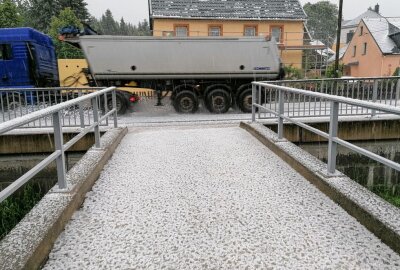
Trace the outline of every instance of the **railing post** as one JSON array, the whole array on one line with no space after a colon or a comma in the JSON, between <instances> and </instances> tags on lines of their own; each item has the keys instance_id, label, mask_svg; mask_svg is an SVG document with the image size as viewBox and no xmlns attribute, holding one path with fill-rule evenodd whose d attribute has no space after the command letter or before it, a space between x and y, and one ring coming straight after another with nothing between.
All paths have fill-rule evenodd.
<instances>
[{"instance_id":1,"label":"railing post","mask_svg":"<svg viewBox=\"0 0 400 270\"><path fill-rule=\"evenodd\" d=\"M97 97L95 97L92 99L93 113L93 117L95 125L94 128L95 144L95 148L100 148L100 135L99 124L100 126L99 119L99 111L98 106Z\"/></svg>"},{"instance_id":2,"label":"railing post","mask_svg":"<svg viewBox=\"0 0 400 270\"><path fill-rule=\"evenodd\" d=\"M60 189L65 189L67 186L66 179L65 158L63 140L63 135L61 123L61 118L60 111L52 114L53 118L54 136L55 150L61 152L59 156L57 157L56 161L57 173L58 181L58 185Z\"/></svg>"},{"instance_id":3,"label":"railing post","mask_svg":"<svg viewBox=\"0 0 400 270\"><path fill-rule=\"evenodd\" d=\"M379 82L378 80L374 80L373 90L372 97L372 102L376 103L375 102L377 101L378 93L378 86ZM372 117L376 115L376 110L372 110L371 115Z\"/></svg>"},{"instance_id":4,"label":"railing post","mask_svg":"<svg viewBox=\"0 0 400 270\"><path fill-rule=\"evenodd\" d=\"M397 102L400 98L400 79L398 80L397 81L396 89L395 100L395 106L397 106ZM400 74L400 70L399 68L399 72Z\"/></svg>"},{"instance_id":5,"label":"railing post","mask_svg":"<svg viewBox=\"0 0 400 270\"><path fill-rule=\"evenodd\" d=\"M79 103L79 110L80 122L80 126L81 128L85 128L84 115L83 104L81 103ZM82 92L81 90L77 90L79 91L78 93L78 97L81 97L82 96Z\"/></svg>"},{"instance_id":6,"label":"railing post","mask_svg":"<svg viewBox=\"0 0 400 270\"><path fill-rule=\"evenodd\" d=\"M252 87L252 122L255 122L256 120L256 106L255 108L254 103L256 103L256 92L257 88L256 85L253 84Z\"/></svg>"},{"instance_id":7,"label":"railing post","mask_svg":"<svg viewBox=\"0 0 400 270\"><path fill-rule=\"evenodd\" d=\"M283 116L284 112L284 95L283 90L279 90L279 107L278 124L278 137L279 139L283 139L283 122L284 120L282 116Z\"/></svg>"},{"instance_id":8,"label":"railing post","mask_svg":"<svg viewBox=\"0 0 400 270\"><path fill-rule=\"evenodd\" d=\"M115 111L113 115L114 121L114 128L117 128L118 127L117 116L117 110L116 95L116 91L115 88L112 92L112 105L114 110L115 108Z\"/></svg>"},{"instance_id":9,"label":"railing post","mask_svg":"<svg viewBox=\"0 0 400 270\"><path fill-rule=\"evenodd\" d=\"M108 108L108 103L107 94L106 92L103 96L104 100L104 104L103 108L100 109L101 110L103 109L104 111L103 113L104 115L108 113L109 109ZM106 126L108 126L109 122L108 116L105 120L106 120ZM100 101L102 97L100 95ZM101 102L100 103L101 105Z\"/></svg>"},{"instance_id":10,"label":"railing post","mask_svg":"<svg viewBox=\"0 0 400 270\"><path fill-rule=\"evenodd\" d=\"M328 158L328 173L330 174L334 174L336 170L337 145L338 144L332 140L337 137L338 131L338 121L339 107L339 103L332 100L331 105L330 125L329 130L329 137Z\"/></svg>"}]
</instances>

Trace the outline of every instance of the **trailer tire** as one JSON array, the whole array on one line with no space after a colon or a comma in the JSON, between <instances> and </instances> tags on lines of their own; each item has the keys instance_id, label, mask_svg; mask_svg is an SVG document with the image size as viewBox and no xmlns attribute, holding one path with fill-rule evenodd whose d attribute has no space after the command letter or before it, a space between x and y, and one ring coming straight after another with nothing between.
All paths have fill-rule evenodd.
<instances>
[{"instance_id":1,"label":"trailer tire","mask_svg":"<svg viewBox=\"0 0 400 270\"><path fill-rule=\"evenodd\" d=\"M26 105L23 103L25 103L23 98L21 94L17 93L13 93L8 95L8 99L3 99L5 100L4 109L6 111L12 111L16 109L21 106ZM4 95L3 98L5 97Z\"/></svg>"},{"instance_id":2,"label":"trailer tire","mask_svg":"<svg viewBox=\"0 0 400 270\"><path fill-rule=\"evenodd\" d=\"M117 114L120 115L125 114L127 110L127 104L126 100L124 96L117 93L116 96L116 106ZM109 111L113 109L112 102L112 98L111 96L107 96L107 111ZM105 104L104 103L102 107L105 108Z\"/></svg>"},{"instance_id":3,"label":"trailer tire","mask_svg":"<svg viewBox=\"0 0 400 270\"><path fill-rule=\"evenodd\" d=\"M199 101L197 95L193 92L188 90L184 90L176 94L175 99L174 97L173 105L176 111L180 113L195 113L198 109L199 105Z\"/></svg>"},{"instance_id":4,"label":"trailer tire","mask_svg":"<svg viewBox=\"0 0 400 270\"><path fill-rule=\"evenodd\" d=\"M237 101L238 106L242 112L247 113L251 113L252 111L252 89L250 88L247 89L242 91L239 95Z\"/></svg>"},{"instance_id":5,"label":"trailer tire","mask_svg":"<svg viewBox=\"0 0 400 270\"><path fill-rule=\"evenodd\" d=\"M207 96L205 102L207 108L210 112L220 114L225 113L228 111L232 104L231 99L229 92L223 89L216 89L211 91L207 94Z\"/></svg>"}]
</instances>

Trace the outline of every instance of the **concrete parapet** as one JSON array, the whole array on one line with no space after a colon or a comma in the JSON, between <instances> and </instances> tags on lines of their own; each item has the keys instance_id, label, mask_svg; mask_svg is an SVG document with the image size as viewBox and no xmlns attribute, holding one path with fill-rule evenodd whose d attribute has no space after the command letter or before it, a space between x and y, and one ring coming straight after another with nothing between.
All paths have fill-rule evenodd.
<instances>
[{"instance_id":1,"label":"concrete parapet","mask_svg":"<svg viewBox=\"0 0 400 270\"><path fill-rule=\"evenodd\" d=\"M101 149L91 148L75 166L68 172L67 176L68 190L58 190L57 186L53 187L42 199L22 220L0 243L0 269L38 269L46 259L55 241L72 215L80 206L83 202L86 194L92 187L99 176L104 166L112 155L122 139L127 132L127 128L120 128L107 131L101 138Z\"/></svg>"},{"instance_id":2,"label":"concrete parapet","mask_svg":"<svg viewBox=\"0 0 400 270\"><path fill-rule=\"evenodd\" d=\"M400 138L400 120L374 119L369 119L369 121L362 121L358 120L350 121L340 121L339 124L338 133L339 137L345 140L350 141L386 140L395 140ZM299 143L327 142L327 140L316 134L302 128L294 124L289 123L285 123L284 128L284 135L289 141ZM310 126L322 131L329 133L329 120L326 122L309 123ZM277 131L277 125L266 124L266 126L274 131Z\"/></svg>"},{"instance_id":3,"label":"concrete parapet","mask_svg":"<svg viewBox=\"0 0 400 270\"><path fill-rule=\"evenodd\" d=\"M0 136L0 154L25 154L46 153L50 153L54 151L54 137L53 133L38 133L26 134L8 134ZM71 152L83 152L88 150L94 143L94 133L91 132L85 135L82 139L72 146L69 150ZM76 136L78 132L64 132L63 135L63 141L67 142L75 136Z\"/></svg>"},{"instance_id":4,"label":"concrete parapet","mask_svg":"<svg viewBox=\"0 0 400 270\"><path fill-rule=\"evenodd\" d=\"M262 125L257 123L249 124L241 122L240 126L258 139L262 143L270 149L320 190L354 217L369 230L395 251L400 254L400 209L392 205L346 176L338 172L333 176L327 176L327 165L313 156L287 140L279 140L277 134Z\"/></svg>"}]
</instances>

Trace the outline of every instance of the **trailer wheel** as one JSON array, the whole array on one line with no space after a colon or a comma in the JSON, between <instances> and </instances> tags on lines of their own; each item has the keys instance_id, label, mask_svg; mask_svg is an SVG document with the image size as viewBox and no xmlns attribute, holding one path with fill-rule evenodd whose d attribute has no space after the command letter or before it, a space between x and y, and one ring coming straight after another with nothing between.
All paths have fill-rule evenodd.
<instances>
[{"instance_id":1,"label":"trailer wheel","mask_svg":"<svg viewBox=\"0 0 400 270\"><path fill-rule=\"evenodd\" d=\"M241 111L245 113L251 113L252 111L252 89L250 88L241 92L238 97L237 102L238 105Z\"/></svg>"},{"instance_id":2,"label":"trailer wheel","mask_svg":"<svg viewBox=\"0 0 400 270\"><path fill-rule=\"evenodd\" d=\"M198 109L199 103L198 98L194 92L186 90L182 91L177 94L176 94L175 98L173 102L173 105L176 111L180 113L195 113Z\"/></svg>"},{"instance_id":3,"label":"trailer wheel","mask_svg":"<svg viewBox=\"0 0 400 270\"><path fill-rule=\"evenodd\" d=\"M127 110L127 106L126 101L124 97L125 96L119 95L117 92L116 97L116 106L117 114L120 115L125 114ZM113 109L112 102L112 97L107 97L107 107L108 111L109 111Z\"/></svg>"},{"instance_id":4,"label":"trailer wheel","mask_svg":"<svg viewBox=\"0 0 400 270\"><path fill-rule=\"evenodd\" d=\"M231 106L231 98L229 92L223 89L215 89L210 92L207 96L205 101L206 105L207 108L210 112L219 114L227 112Z\"/></svg>"},{"instance_id":5,"label":"trailer wheel","mask_svg":"<svg viewBox=\"0 0 400 270\"><path fill-rule=\"evenodd\" d=\"M22 94L13 93L8 95L8 99L3 99L5 102L4 110L7 111L12 111L24 105L24 100L21 95ZM3 98L6 97L4 94Z\"/></svg>"}]
</instances>

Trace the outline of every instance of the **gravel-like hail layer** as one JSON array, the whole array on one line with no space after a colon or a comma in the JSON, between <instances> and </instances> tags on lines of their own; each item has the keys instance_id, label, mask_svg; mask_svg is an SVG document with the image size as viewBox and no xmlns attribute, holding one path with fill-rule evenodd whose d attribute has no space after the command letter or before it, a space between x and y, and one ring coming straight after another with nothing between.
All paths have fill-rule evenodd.
<instances>
[{"instance_id":1,"label":"gravel-like hail layer","mask_svg":"<svg viewBox=\"0 0 400 270\"><path fill-rule=\"evenodd\" d=\"M355 220L244 130L237 127L225 128L203 128L194 129L149 129L131 133L126 136L87 198L81 210L77 211L56 242L44 269L208 269L257 268L293 269L400 269L400 257Z\"/></svg>"},{"instance_id":2,"label":"gravel-like hail layer","mask_svg":"<svg viewBox=\"0 0 400 270\"><path fill-rule=\"evenodd\" d=\"M385 224L394 231L399 234L400 232L400 209L390 204L353 180L337 171L339 176L331 178L324 178L327 184L345 196ZM290 142L286 141L287 142L277 142L276 145L283 151L294 158L311 171L321 174L327 174L327 164L321 161L304 150ZM273 141L277 141L277 134L262 125L257 123L250 124L257 132Z\"/></svg>"}]
</instances>

